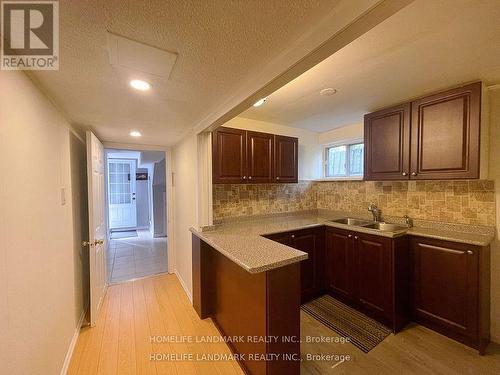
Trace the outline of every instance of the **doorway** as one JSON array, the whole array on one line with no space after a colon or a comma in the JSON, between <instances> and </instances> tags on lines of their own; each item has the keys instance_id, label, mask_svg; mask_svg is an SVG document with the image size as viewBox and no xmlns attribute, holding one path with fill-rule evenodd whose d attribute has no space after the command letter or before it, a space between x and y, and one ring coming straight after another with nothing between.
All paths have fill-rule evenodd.
<instances>
[{"instance_id":1,"label":"doorway","mask_svg":"<svg viewBox=\"0 0 500 375\"><path fill-rule=\"evenodd\" d=\"M107 269L107 279L110 284L123 282L156 274L168 272L166 210L166 163L165 152L154 151L105 149L106 159L106 210L108 226Z\"/></svg>"}]
</instances>

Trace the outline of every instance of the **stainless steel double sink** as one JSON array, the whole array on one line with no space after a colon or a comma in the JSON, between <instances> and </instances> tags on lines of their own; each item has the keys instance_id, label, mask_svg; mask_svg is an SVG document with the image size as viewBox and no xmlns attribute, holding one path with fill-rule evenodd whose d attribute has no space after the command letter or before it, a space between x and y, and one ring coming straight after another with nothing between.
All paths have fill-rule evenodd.
<instances>
[{"instance_id":1,"label":"stainless steel double sink","mask_svg":"<svg viewBox=\"0 0 500 375\"><path fill-rule=\"evenodd\" d=\"M355 226L372 229L379 231L388 232L396 232L407 231L408 227L401 225L389 223L381 222L377 222L358 219L354 218L346 217L329 221L350 226Z\"/></svg>"}]
</instances>

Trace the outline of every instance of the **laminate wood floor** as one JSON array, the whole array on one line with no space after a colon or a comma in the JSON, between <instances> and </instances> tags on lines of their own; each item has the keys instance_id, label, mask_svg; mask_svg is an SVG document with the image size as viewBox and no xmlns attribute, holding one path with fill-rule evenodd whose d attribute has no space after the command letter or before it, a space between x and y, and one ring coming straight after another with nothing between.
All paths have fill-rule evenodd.
<instances>
[{"instance_id":1,"label":"laminate wood floor","mask_svg":"<svg viewBox=\"0 0 500 375\"><path fill-rule=\"evenodd\" d=\"M211 319L199 320L175 275L166 274L110 286L95 328L83 328L75 349L68 374L120 374L243 374L235 361L187 361L149 360L152 354L175 354L179 357L183 354L203 355L207 353L218 354L230 354L229 348L223 343L168 342L155 336L198 337L220 336ZM397 335L391 335L366 355L350 343L307 343L310 338L326 337L338 342L338 336L306 314L301 313L302 353L301 374L500 374L500 346L493 344L489 346L487 355L480 357L477 352L423 327L418 325L412 325ZM310 361L310 355L350 355L348 360L342 361L338 358L323 358Z\"/></svg>"}]
</instances>

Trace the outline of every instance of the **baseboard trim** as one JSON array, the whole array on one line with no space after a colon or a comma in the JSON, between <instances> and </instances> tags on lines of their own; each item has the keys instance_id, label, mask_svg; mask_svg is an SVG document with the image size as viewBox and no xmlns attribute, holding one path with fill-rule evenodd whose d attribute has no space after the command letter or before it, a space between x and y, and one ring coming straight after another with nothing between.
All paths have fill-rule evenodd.
<instances>
[{"instance_id":1,"label":"baseboard trim","mask_svg":"<svg viewBox=\"0 0 500 375\"><path fill-rule=\"evenodd\" d=\"M178 279L186 294L191 302L193 301L192 295L188 288L187 288L186 284L183 279L180 275L176 268L174 271L174 273Z\"/></svg>"},{"instance_id":2,"label":"baseboard trim","mask_svg":"<svg viewBox=\"0 0 500 375\"><path fill-rule=\"evenodd\" d=\"M86 309L84 309L80 317L72 339L69 346L61 371L61 375L66 375L68 370L77 341L85 318Z\"/></svg>"}]
</instances>

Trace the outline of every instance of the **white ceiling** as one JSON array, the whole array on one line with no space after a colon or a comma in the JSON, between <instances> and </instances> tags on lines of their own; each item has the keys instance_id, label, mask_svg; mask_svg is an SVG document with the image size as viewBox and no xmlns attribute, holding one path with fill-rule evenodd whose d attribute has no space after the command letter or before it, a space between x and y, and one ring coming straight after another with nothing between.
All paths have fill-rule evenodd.
<instances>
[{"instance_id":1,"label":"white ceiling","mask_svg":"<svg viewBox=\"0 0 500 375\"><path fill-rule=\"evenodd\" d=\"M243 80L253 76L263 64L271 60L342 2L338 0L237 0L233 1L211 0L178 1L172 0L126 1L120 0L61 1L60 8L60 71L33 71L36 80L75 125L93 129L103 141L167 146L175 143L216 106L228 98ZM132 70L117 69L109 64L106 35L107 31L178 55L169 78L147 78L152 81L153 90L143 93L131 90L127 82L132 78L140 78L141 74ZM134 140L127 134L133 129L141 130L143 137Z\"/></svg>"},{"instance_id":2,"label":"white ceiling","mask_svg":"<svg viewBox=\"0 0 500 375\"><path fill-rule=\"evenodd\" d=\"M347 125L361 122L364 114L377 109L464 82L481 79L488 85L500 83L500 0L417 0L375 27L327 59L272 94L263 106L247 110L240 116L322 132ZM318 91L327 87L337 88L338 92L332 96L320 96Z\"/></svg>"}]
</instances>

